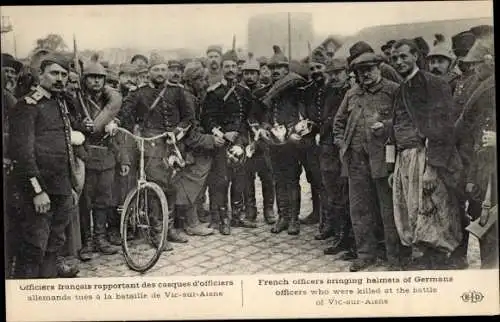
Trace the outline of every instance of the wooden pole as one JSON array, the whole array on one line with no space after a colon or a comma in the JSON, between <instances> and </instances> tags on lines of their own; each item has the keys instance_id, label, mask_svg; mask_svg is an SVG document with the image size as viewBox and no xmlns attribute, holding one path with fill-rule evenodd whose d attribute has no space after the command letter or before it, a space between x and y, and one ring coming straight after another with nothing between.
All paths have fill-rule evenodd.
<instances>
[{"instance_id":1,"label":"wooden pole","mask_svg":"<svg viewBox=\"0 0 500 322\"><path fill-rule=\"evenodd\" d=\"M292 54L291 37L291 14L292 13L288 12L288 51L289 61L293 60L292 59Z\"/></svg>"}]
</instances>

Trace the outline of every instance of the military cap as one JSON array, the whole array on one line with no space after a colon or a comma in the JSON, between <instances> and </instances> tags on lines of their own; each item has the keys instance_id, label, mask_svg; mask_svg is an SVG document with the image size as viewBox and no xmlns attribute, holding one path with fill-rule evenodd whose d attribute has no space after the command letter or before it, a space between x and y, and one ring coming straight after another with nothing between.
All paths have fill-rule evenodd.
<instances>
[{"instance_id":1,"label":"military cap","mask_svg":"<svg viewBox=\"0 0 500 322\"><path fill-rule=\"evenodd\" d=\"M2 67L9 67L13 68L16 72L16 73L20 73L21 69L22 69L23 65L20 61L16 60L12 55L6 53L2 53L1 57Z\"/></svg>"},{"instance_id":2,"label":"military cap","mask_svg":"<svg viewBox=\"0 0 500 322\"><path fill-rule=\"evenodd\" d=\"M119 76L118 72L114 69L108 69L106 70L107 74L107 78L108 80L118 82L119 80Z\"/></svg>"},{"instance_id":3,"label":"military cap","mask_svg":"<svg viewBox=\"0 0 500 322\"><path fill-rule=\"evenodd\" d=\"M383 61L382 57L379 56L374 53L367 52L362 54L350 62L350 67L354 69L361 67L370 66L374 66L379 64Z\"/></svg>"},{"instance_id":4,"label":"military cap","mask_svg":"<svg viewBox=\"0 0 500 322\"><path fill-rule=\"evenodd\" d=\"M195 62L191 62L187 63L184 69L183 78L186 81L191 81L201 77L205 74L205 69L202 64L198 61L193 61Z\"/></svg>"},{"instance_id":5,"label":"military cap","mask_svg":"<svg viewBox=\"0 0 500 322\"><path fill-rule=\"evenodd\" d=\"M237 53L233 50L230 50L223 54L222 56L222 62L229 60L236 62L238 61L238 57Z\"/></svg>"},{"instance_id":6,"label":"military cap","mask_svg":"<svg viewBox=\"0 0 500 322\"><path fill-rule=\"evenodd\" d=\"M169 68L172 67L180 67L181 69L185 67L184 66L179 60L168 60L168 62L167 63Z\"/></svg>"},{"instance_id":7,"label":"military cap","mask_svg":"<svg viewBox=\"0 0 500 322\"><path fill-rule=\"evenodd\" d=\"M259 62L253 59L249 59L249 60L245 62L242 66L241 70L243 71L248 70L248 71L252 70L256 71L260 71L260 66Z\"/></svg>"},{"instance_id":8,"label":"military cap","mask_svg":"<svg viewBox=\"0 0 500 322\"><path fill-rule=\"evenodd\" d=\"M266 57L262 56L258 58L257 59L257 60L259 63L261 67L268 64L268 59Z\"/></svg>"},{"instance_id":9,"label":"military cap","mask_svg":"<svg viewBox=\"0 0 500 322\"><path fill-rule=\"evenodd\" d=\"M149 68L147 67L138 67L135 71L137 75L141 75L149 72Z\"/></svg>"},{"instance_id":10,"label":"military cap","mask_svg":"<svg viewBox=\"0 0 500 322\"><path fill-rule=\"evenodd\" d=\"M165 59L165 58L160 55L153 55L150 59L150 61L149 68L153 68L152 67L157 65L164 64L168 65L166 60Z\"/></svg>"},{"instance_id":11,"label":"military cap","mask_svg":"<svg viewBox=\"0 0 500 322\"><path fill-rule=\"evenodd\" d=\"M433 48L428 52L427 58L438 56L446 57L447 58L451 61L455 61L456 57L452 49L452 44L444 35L440 34L435 34L435 39Z\"/></svg>"},{"instance_id":12,"label":"military cap","mask_svg":"<svg viewBox=\"0 0 500 322\"><path fill-rule=\"evenodd\" d=\"M144 60L146 63L147 65L148 61L147 57L141 54L137 54L132 57L130 62L133 63L135 60L140 59Z\"/></svg>"},{"instance_id":13,"label":"military cap","mask_svg":"<svg viewBox=\"0 0 500 322\"><path fill-rule=\"evenodd\" d=\"M42 64L45 62L49 62L54 63L69 71L70 69L70 60L64 55L60 53L55 52L47 55L48 56L43 57L40 63Z\"/></svg>"},{"instance_id":14,"label":"military cap","mask_svg":"<svg viewBox=\"0 0 500 322\"><path fill-rule=\"evenodd\" d=\"M212 45L208 46L208 47L206 51L206 55L207 54L210 52L214 51L218 53L222 56L222 47L217 45Z\"/></svg>"},{"instance_id":15,"label":"military cap","mask_svg":"<svg viewBox=\"0 0 500 322\"><path fill-rule=\"evenodd\" d=\"M492 41L485 41L480 39L476 41L465 57L462 61L466 63L481 62L488 58L493 59L494 57L494 46Z\"/></svg>"},{"instance_id":16,"label":"military cap","mask_svg":"<svg viewBox=\"0 0 500 322\"><path fill-rule=\"evenodd\" d=\"M340 70L345 69L347 69L347 63L346 59L338 58L333 58L326 66L326 72L331 72Z\"/></svg>"},{"instance_id":17,"label":"military cap","mask_svg":"<svg viewBox=\"0 0 500 322\"><path fill-rule=\"evenodd\" d=\"M470 28L470 32L477 38L488 37L493 35L494 30L493 26L489 25L481 25Z\"/></svg>"},{"instance_id":18,"label":"military cap","mask_svg":"<svg viewBox=\"0 0 500 322\"><path fill-rule=\"evenodd\" d=\"M107 76L107 73L105 68L100 63L96 62L93 62L88 64L84 67L83 74L85 76L90 75L94 75Z\"/></svg>"},{"instance_id":19,"label":"military cap","mask_svg":"<svg viewBox=\"0 0 500 322\"><path fill-rule=\"evenodd\" d=\"M381 46L381 51L384 51L391 48L392 46L396 41L394 40L389 40L389 41L385 43L385 44Z\"/></svg>"},{"instance_id":20,"label":"military cap","mask_svg":"<svg viewBox=\"0 0 500 322\"><path fill-rule=\"evenodd\" d=\"M427 43L424 39L424 38L420 36L413 39L413 40L417 46L417 47L419 50L419 51L424 57L428 55L430 49Z\"/></svg>"},{"instance_id":21,"label":"military cap","mask_svg":"<svg viewBox=\"0 0 500 322\"><path fill-rule=\"evenodd\" d=\"M358 41L349 48L349 52L350 56L347 59L348 64L349 64L355 59L361 55L365 53L374 53L373 49L367 42L363 41Z\"/></svg>"},{"instance_id":22,"label":"military cap","mask_svg":"<svg viewBox=\"0 0 500 322\"><path fill-rule=\"evenodd\" d=\"M454 53L457 57L465 57L470 49L473 45L475 41L475 37L473 33L469 31L464 31L452 37L452 46Z\"/></svg>"},{"instance_id":23,"label":"military cap","mask_svg":"<svg viewBox=\"0 0 500 322\"><path fill-rule=\"evenodd\" d=\"M276 45L274 45L273 48L274 53L272 57L270 59L268 65L271 66L289 66L289 62L287 57L282 52L280 47Z\"/></svg>"},{"instance_id":24,"label":"military cap","mask_svg":"<svg viewBox=\"0 0 500 322\"><path fill-rule=\"evenodd\" d=\"M317 49L313 51L311 55L310 63L316 63L326 65L327 59L326 60L326 56L324 53L321 49Z\"/></svg>"},{"instance_id":25,"label":"military cap","mask_svg":"<svg viewBox=\"0 0 500 322\"><path fill-rule=\"evenodd\" d=\"M119 67L119 75L124 74L129 74L134 75L137 73L137 69L135 65L124 63L126 64L121 64Z\"/></svg>"}]
</instances>

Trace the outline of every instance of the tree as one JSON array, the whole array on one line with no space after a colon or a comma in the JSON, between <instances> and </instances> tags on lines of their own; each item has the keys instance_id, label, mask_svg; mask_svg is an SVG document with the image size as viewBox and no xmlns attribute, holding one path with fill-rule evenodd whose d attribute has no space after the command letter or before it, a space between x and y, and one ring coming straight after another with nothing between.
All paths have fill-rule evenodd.
<instances>
[{"instance_id":1,"label":"tree","mask_svg":"<svg viewBox=\"0 0 500 322\"><path fill-rule=\"evenodd\" d=\"M36 42L36 46L35 50L43 49L47 49L53 51L66 51L68 48L64 40L60 35L56 34L50 34L44 38L37 39Z\"/></svg>"}]
</instances>

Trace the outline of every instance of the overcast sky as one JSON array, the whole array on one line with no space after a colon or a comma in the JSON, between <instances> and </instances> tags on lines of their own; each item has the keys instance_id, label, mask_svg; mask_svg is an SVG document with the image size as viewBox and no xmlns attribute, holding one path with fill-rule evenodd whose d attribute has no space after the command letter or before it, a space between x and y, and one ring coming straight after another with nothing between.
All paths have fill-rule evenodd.
<instances>
[{"instance_id":1,"label":"overcast sky","mask_svg":"<svg viewBox=\"0 0 500 322\"><path fill-rule=\"evenodd\" d=\"M237 43L246 43L247 35L247 22L252 15L269 12L312 12L314 32L322 34L352 34L365 27L379 25L438 20L485 17L492 16L492 1L434 1L432 2L341 3L293 4L179 5L74 6L12 7L1 7L1 16L9 16L15 30L18 57L24 57L33 49L36 39L44 37L50 33L58 33L63 37L68 45L72 47L72 34L76 33L79 49L95 49L115 47L123 48L128 47L146 50L157 48L165 49L185 47L204 48L211 43L218 43L230 47L232 35L236 33ZM12 33L1 36L6 48L12 48Z\"/></svg>"}]
</instances>

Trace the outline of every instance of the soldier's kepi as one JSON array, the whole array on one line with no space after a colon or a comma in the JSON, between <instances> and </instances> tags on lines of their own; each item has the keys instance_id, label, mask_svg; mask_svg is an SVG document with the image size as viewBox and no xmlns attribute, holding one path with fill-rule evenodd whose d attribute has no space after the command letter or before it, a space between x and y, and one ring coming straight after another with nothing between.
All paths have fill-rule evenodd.
<instances>
[{"instance_id":1,"label":"soldier's kepi","mask_svg":"<svg viewBox=\"0 0 500 322\"><path fill-rule=\"evenodd\" d=\"M218 148L215 153L210 176L208 180L211 208L213 219L212 224L219 218L219 229L222 234L230 234L231 215L227 212L229 179L232 183L232 199L234 223L249 227L255 227L243 221L243 194L245 187L245 174L243 165L245 154L244 147L248 139L248 117L252 107L252 98L250 90L237 82L237 54L233 51L229 51L222 56L222 67L224 75L224 79L208 88L204 104L201 120L206 131L227 141L226 146Z\"/></svg>"},{"instance_id":2,"label":"soldier's kepi","mask_svg":"<svg viewBox=\"0 0 500 322\"><path fill-rule=\"evenodd\" d=\"M69 62L63 55L53 54L44 58L40 65L39 85L16 104L9 118L9 126L11 130L10 145L17 148L10 152L14 163L14 173L19 183L23 187L21 197L24 207L19 217L21 237L17 259L15 275L19 278L57 277L56 261L57 253L64 245L65 237L65 229L71 217L75 215L74 190L79 190L81 183L76 175L77 167L73 145L81 145L84 139L78 121L80 117L77 107L68 95L64 91L68 80Z\"/></svg>"},{"instance_id":3,"label":"soldier's kepi","mask_svg":"<svg viewBox=\"0 0 500 322\"><path fill-rule=\"evenodd\" d=\"M149 84L141 86L131 91L125 99L119 115L120 123L131 132L136 128L141 136L149 137L163 133L167 131L176 133L191 126L195 120L194 111L190 103L186 98L183 85L167 82L167 73L168 69L167 62L160 56L150 58L149 74L150 78ZM171 183L170 176L173 169L167 161L173 152L165 140L159 140L146 144L145 153L146 174L148 178L161 186L167 197L170 209L173 213L175 202L175 190ZM181 235L174 227L174 220L179 221L176 216L170 216L169 229L167 237L169 241L185 243L187 238ZM159 238L162 227L158 219L153 215L150 219L156 233L154 238ZM169 244L166 249L172 249Z\"/></svg>"}]
</instances>

